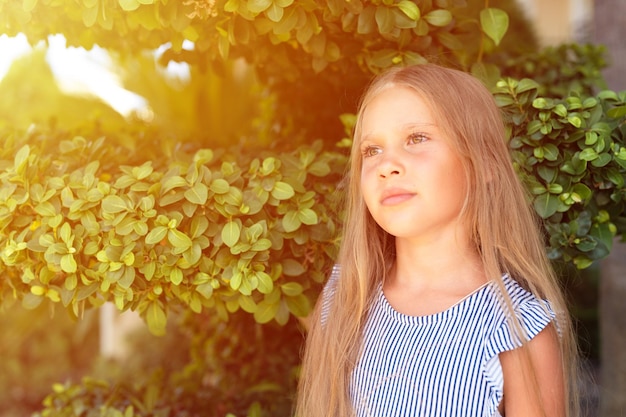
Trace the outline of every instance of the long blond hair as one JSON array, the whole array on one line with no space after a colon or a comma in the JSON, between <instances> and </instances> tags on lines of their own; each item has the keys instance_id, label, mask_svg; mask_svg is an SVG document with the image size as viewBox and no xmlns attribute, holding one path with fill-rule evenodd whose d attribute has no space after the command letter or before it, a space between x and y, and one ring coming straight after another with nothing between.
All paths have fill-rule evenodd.
<instances>
[{"instance_id":1,"label":"long blond hair","mask_svg":"<svg viewBox=\"0 0 626 417\"><path fill-rule=\"evenodd\" d=\"M502 118L491 94L477 79L463 72L431 64L393 68L375 78L362 98L354 134L350 166L347 173L346 219L338 262L342 267L322 324L321 301L317 304L307 339L296 409L297 417L346 417L354 414L349 396L349 380L360 351L363 326L377 289L395 258L394 238L379 227L367 210L360 190L361 158L359 148L361 119L365 108L380 92L392 86L399 86L411 89L427 102L436 121L460 156L469 187L462 215L482 260L486 275L506 294L500 277L506 273L539 298L549 301L557 316L565 381L569 385L566 396L571 408L569 416L578 415L575 396L577 353L571 321L554 272L547 257L539 223L530 207L526 191L515 172L509 155ZM508 299L505 308L513 309ZM517 324L517 333L522 334Z\"/></svg>"}]
</instances>

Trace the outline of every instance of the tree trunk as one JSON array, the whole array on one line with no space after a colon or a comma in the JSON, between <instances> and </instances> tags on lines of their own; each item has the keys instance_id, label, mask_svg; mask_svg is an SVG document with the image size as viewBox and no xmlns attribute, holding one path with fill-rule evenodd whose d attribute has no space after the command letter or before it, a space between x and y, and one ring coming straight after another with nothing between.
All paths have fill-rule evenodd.
<instances>
[{"instance_id":1,"label":"tree trunk","mask_svg":"<svg viewBox=\"0 0 626 417\"><path fill-rule=\"evenodd\" d=\"M626 251L626 244L615 242L613 249L608 258L601 263L601 273L599 297L600 337L601 348L600 395L600 417L626 417ZM626 0L595 0L594 5L594 42L606 45L608 51L609 67L604 73L609 88L618 91L626 89L626 20Z\"/></svg>"}]
</instances>

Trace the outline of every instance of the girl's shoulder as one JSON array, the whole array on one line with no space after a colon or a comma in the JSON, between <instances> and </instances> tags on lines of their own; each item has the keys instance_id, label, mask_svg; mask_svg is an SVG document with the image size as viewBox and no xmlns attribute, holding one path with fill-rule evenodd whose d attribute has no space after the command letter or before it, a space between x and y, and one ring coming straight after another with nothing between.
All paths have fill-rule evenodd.
<instances>
[{"instance_id":1,"label":"girl's shoulder","mask_svg":"<svg viewBox=\"0 0 626 417\"><path fill-rule=\"evenodd\" d=\"M526 340L531 340L549 324L555 320L557 316L549 301L541 299L523 287L514 279L508 275L504 275L501 279L505 293L503 294L500 286L495 283L491 285L492 291L500 306L502 313L502 320L494 330L492 337L492 347L498 351L491 352L496 354L506 350L510 350L520 347L523 343L520 337Z\"/></svg>"}]
</instances>

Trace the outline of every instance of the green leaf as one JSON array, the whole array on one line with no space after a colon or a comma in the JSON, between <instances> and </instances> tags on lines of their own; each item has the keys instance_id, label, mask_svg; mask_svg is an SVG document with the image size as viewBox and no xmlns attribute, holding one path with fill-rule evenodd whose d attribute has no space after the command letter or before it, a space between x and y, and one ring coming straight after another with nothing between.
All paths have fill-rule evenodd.
<instances>
[{"instance_id":1,"label":"green leaf","mask_svg":"<svg viewBox=\"0 0 626 417\"><path fill-rule=\"evenodd\" d=\"M268 250L271 246L271 242L270 240L266 238L262 238L253 243L251 249L258 252Z\"/></svg>"},{"instance_id":2,"label":"green leaf","mask_svg":"<svg viewBox=\"0 0 626 417\"><path fill-rule=\"evenodd\" d=\"M597 159L591 161L591 165L595 167L603 167L610 163L612 159L611 155L607 153L602 153L600 154L599 154Z\"/></svg>"},{"instance_id":3,"label":"green leaf","mask_svg":"<svg viewBox=\"0 0 626 417\"><path fill-rule=\"evenodd\" d=\"M287 276L299 276L305 273L305 269L300 262L290 258L282 260L283 274Z\"/></svg>"},{"instance_id":4,"label":"green leaf","mask_svg":"<svg viewBox=\"0 0 626 417\"><path fill-rule=\"evenodd\" d=\"M178 268L172 268L169 278L171 283L175 285L179 285L182 283L183 279L183 275L182 271Z\"/></svg>"},{"instance_id":5,"label":"green leaf","mask_svg":"<svg viewBox=\"0 0 626 417\"><path fill-rule=\"evenodd\" d=\"M279 302L275 302L271 303L266 300L262 300L257 306L257 308L254 314L254 318L257 323L263 324L267 323L273 319L278 311L279 306Z\"/></svg>"},{"instance_id":6,"label":"green leaf","mask_svg":"<svg viewBox=\"0 0 626 417\"><path fill-rule=\"evenodd\" d=\"M621 118L625 116L626 116L626 105L622 105L622 106L615 107L607 111L607 115L612 118Z\"/></svg>"},{"instance_id":7,"label":"green leaf","mask_svg":"<svg viewBox=\"0 0 626 417\"><path fill-rule=\"evenodd\" d=\"M520 80L516 88L517 95L518 94L520 94L524 92L532 90L536 90L539 88L539 84L535 81L531 79L525 78L521 80Z\"/></svg>"},{"instance_id":8,"label":"green leaf","mask_svg":"<svg viewBox=\"0 0 626 417\"><path fill-rule=\"evenodd\" d=\"M284 13L284 9L278 5L274 2L265 12L266 16L273 22L278 23L276 22L280 22L283 17Z\"/></svg>"},{"instance_id":9,"label":"green leaf","mask_svg":"<svg viewBox=\"0 0 626 417\"><path fill-rule=\"evenodd\" d=\"M204 205L206 203L208 196L208 188L205 184L198 182L191 188L187 190L184 194L185 198L190 202L194 204L200 205Z\"/></svg>"},{"instance_id":10,"label":"green leaf","mask_svg":"<svg viewBox=\"0 0 626 417\"><path fill-rule=\"evenodd\" d=\"M533 205L536 211L541 218L545 219L553 215L557 210L559 206L559 201L558 197L548 193L545 193L538 196L534 199Z\"/></svg>"},{"instance_id":11,"label":"green leaf","mask_svg":"<svg viewBox=\"0 0 626 417\"><path fill-rule=\"evenodd\" d=\"M37 205L34 209L36 213L44 217L52 217L56 215L57 211L55 207L50 203L50 202L46 201Z\"/></svg>"},{"instance_id":12,"label":"green leaf","mask_svg":"<svg viewBox=\"0 0 626 417\"><path fill-rule=\"evenodd\" d=\"M151 302L146 311L146 320L149 329L152 334L159 336L161 336L165 334L167 319L165 312L161 307L158 301Z\"/></svg>"},{"instance_id":13,"label":"green leaf","mask_svg":"<svg viewBox=\"0 0 626 417\"><path fill-rule=\"evenodd\" d=\"M590 199L592 195L592 191L589 187L582 183L577 183L572 187L571 191L576 194L584 201L586 201Z\"/></svg>"},{"instance_id":14,"label":"green leaf","mask_svg":"<svg viewBox=\"0 0 626 417\"><path fill-rule=\"evenodd\" d=\"M294 315L298 317L306 317L310 313L311 309L310 303L308 299L303 293L299 295L294 297L286 297L286 302L290 312Z\"/></svg>"},{"instance_id":15,"label":"green leaf","mask_svg":"<svg viewBox=\"0 0 626 417\"><path fill-rule=\"evenodd\" d=\"M582 125L582 120L579 116L573 115L568 117L567 118L568 122L572 125L577 128L580 128Z\"/></svg>"},{"instance_id":16,"label":"green leaf","mask_svg":"<svg viewBox=\"0 0 626 417\"><path fill-rule=\"evenodd\" d=\"M60 265L62 270L67 273L72 273L76 272L77 268L77 264L72 254L66 254L61 257Z\"/></svg>"},{"instance_id":17,"label":"green leaf","mask_svg":"<svg viewBox=\"0 0 626 417\"><path fill-rule=\"evenodd\" d=\"M124 11L132 11L138 9L141 3L137 0L117 0Z\"/></svg>"},{"instance_id":18,"label":"green leaf","mask_svg":"<svg viewBox=\"0 0 626 417\"><path fill-rule=\"evenodd\" d=\"M269 8L272 4L272 0L248 0L247 5L248 10L252 12L253 13L257 14L262 12Z\"/></svg>"},{"instance_id":19,"label":"green leaf","mask_svg":"<svg viewBox=\"0 0 626 417\"><path fill-rule=\"evenodd\" d=\"M30 148L28 145L24 145L16 154L14 158L14 165L17 172L22 172L28 160L28 158L30 154Z\"/></svg>"},{"instance_id":20,"label":"green leaf","mask_svg":"<svg viewBox=\"0 0 626 417\"><path fill-rule=\"evenodd\" d=\"M578 158L584 161L592 161L599 157L598 156L597 152L592 148L587 148L583 150L579 154Z\"/></svg>"},{"instance_id":21,"label":"green leaf","mask_svg":"<svg viewBox=\"0 0 626 417\"><path fill-rule=\"evenodd\" d=\"M105 213L114 214L119 213L123 211L127 211L128 207L125 201L120 196L114 195L109 195L102 200L102 208Z\"/></svg>"},{"instance_id":22,"label":"green leaf","mask_svg":"<svg viewBox=\"0 0 626 417\"><path fill-rule=\"evenodd\" d=\"M361 14L359 14L358 22L357 27L357 34L369 34L373 32L376 24L375 18L376 8L370 5L365 8Z\"/></svg>"},{"instance_id":23,"label":"green leaf","mask_svg":"<svg viewBox=\"0 0 626 417\"><path fill-rule=\"evenodd\" d=\"M307 208L300 210L297 214L298 218L303 224L310 225L314 225L318 223L318 217L316 213L316 212L311 209Z\"/></svg>"},{"instance_id":24,"label":"green leaf","mask_svg":"<svg viewBox=\"0 0 626 417\"><path fill-rule=\"evenodd\" d=\"M505 11L495 8L486 8L480 11L480 21L483 32L498 45L508 30L509 22L509 16Z\"/></svg>"},{"instance_id":25,"label":"green leaf","mask_svg":"<svg viewBox=\"0 0 626 417\"><path fill-rule=\"evenodd\" d=\"M547 144L543 147L544 154L544 158L549 161L555 161L557 160L559 155L559 151L557 146L551 143Z\"/></svg>"},{"instance_id":26,"label":"green leaf","mask_svg":"<svg viewBox=\"0 0 626 417\"><path fill-rule=\"evenodd\" d=\"M426 20L430 25L438 27L442 27L448 25L452 20L452 15L449 10L441 9L436 9L424 15L424 20Z\"/></svg>"},{"instance_id":27,"label":"green leaf","mask_svg":"<svg viewBox=\"0 0 626 417\"><path fill-rule=\"evenodd\" d=\"M149 232L146 236L145 240L146 244L152 245L157 244L163 240L167 235L168 230L167 227L163 226L157 226Z\"/></svg>"},{"instance_id":28,"label":"green leaf","mask_svg":"<svg viewBox=\"0 0 626 417\"><path fill-rule=\"evenodd\" d=\"M238 298L239 306L246 312L252 314L257 310L257 306L254 300L251 296L247 296L241 295Z\"/></svg>"},{"instance_id":29,"label":"green leaf","mask_svg":"<svg viewBox=\"0 0 626 417\"><path fill-rule=\"evenodd\" d=\"M278 200L286 200L291 198L294 196L295 192L292 186L285 182L277 181L274 185L274 187L271 192L272 197L276 198Z\"/></svg>"},{"instance_id":30,"label":"green leaf","mask_svg":"<svg viewBox=\"0 0 626 417\"><path fill-rule=\"evenodd\" d=\"M193 243L191 239L187 235L182 232L175 229L169 229L168 232L168 240L172 245L173 247L177 249L176 253L180 253L186 250L191 247Z\"/></svg>"},{"instance_id":31,"label":"green leaf","mask_svg":"<svg viewBox=\"0 0 626 417\"><path fill-rule=\"evenodd\" d=\"M606 223L598 224L594 224L591 229L590 234L592 236L602 243L603 246L609 251L612 249L613 241L615 234L611 230L610 224L608 222Z\"/></svg>"},{"instance_id":32,"label":"green leaf","mask_svg":"<svg viewBox=\"0 0 626 417\"><path fill-rule=\"evenodd\" d=\"M224 226L222 230L221 235L223 241L228 247L232 248L239 240L241 232L241 228L237 221L230 221Z\"/></svg>"},{"instance_id":33,"label":"green leaf","mask_svg":"<svg viewBox=\"0 0 626 417\"><path fill-rule=\"evenodd\" d=\"M273 281L270 275L262 271L255 273L258 280L258 285L257 289L263 294L267 294L271 293L274 287Z\"/></svg>"},{"instance_id":34,"label":"green leaf","mask_svg":"<svg viewBox=\"0 0 626 417\"><path fill-rule=\"evenodd\" d=\"M573 260L573 262L577 268L582 270L587 268L593 264L593 261L587 257L583 256L576 256Z\"/></svg>"},{"instance_id":35,"label":"green leaf","mask_svg":"<svg viewBox=\"0 0 626 417\"><path fill-rule=\"evenodd\" d=\"M44 298L41 296L36 295L31 293L25 293L22 299L22 306L27 309L32 310L36 308L43 302Z\"/></svg>"},{"instance_id":36,"label":"green leaf","mask_svg":"<svg viewBox=\"0 0 626 417\"><path fill-rule=\"evenodd\" d=\"M195 290L208 300L213 294L213 287L210 283L206 283L197 286Z\"/></svg>"},{"instance_id":37,"label":"green leaf","mask_svg":"<svg viewBox=\"0 0 626 417\"><path fill-rule=\"evenodd\" d=\"M559 194L563 192L563 188L560 184L556 183L551 183L553 184L549 184L547 188L549 193L554 194Z\"/></svg>"},{"instance_id":38,"label":"green leaf","mask_svg":"<svg viewBox=\"0 0 626 417\"><path fill-rule=\"evenodd\" d=\"M302 223L299 217L299 212L293 210L286 213L282 220L282 225L285 231L288 233L292 232L296 230L300 227Z\"/></svg>"},{"instance_id":39,"label":"green leaf","mask_svg":"<svg viewBox=\"0 0 626 417\"><path fill-rule=\"evenodd\" d=\"M279 287L284 295L293 297L302 294L303 290L303 289L302 285L296 282L290 282L283 284Z\"/></svg>"},{"instance_id":40,"label":"green leaf","mask_svg":"<svg viewBox=\"0 0 626 417\"><path fill-rule=\"evenodd\" d=\"M392 9L383 5L377 7L375 14L375 19L380 33L385 34L390 33L394 28L395 20L393 16Z\"/></svg>"},{"instance_id":41,"label":"green leaf","mask_svg":"<svg viewBox=\"0 0 626 417\"><path fill-rule=\"evenodd\" d=\"M162 191L161 189L162 194L165 194L172 190L176 188L182 187L187 185L187 181L183 178L180 176L173 176L168 178L163 182L162 187Z\"/></svg>"},{"instance_id":42,"label":"green leaf","mask_svg":"<svg viewBox=\"0 0 626 417\"><path fill-rule=\"evenodd\" d=\"M216 179L211 183L210 187L211 191L212 191L217 194L224 194L228 192L230 188L230 184L226 180L222 179Z\"/></svg>"},{"instance_id":43,"label":"green leaf","mask_svg":"<svg viewBox=\"0 0 626 417\"><path fill-rule=\"evenodd\" d=\"M396 6L408 17L413 20L417 21L420 17L420 10L418 6L412 1L408 0L401 0Z\"/></svg>"}]
</instances>

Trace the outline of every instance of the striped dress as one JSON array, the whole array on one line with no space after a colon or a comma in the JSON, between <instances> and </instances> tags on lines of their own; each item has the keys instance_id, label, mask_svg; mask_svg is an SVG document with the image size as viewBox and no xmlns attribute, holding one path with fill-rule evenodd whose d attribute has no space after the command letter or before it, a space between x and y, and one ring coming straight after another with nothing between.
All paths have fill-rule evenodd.
<instances>
[{"instance_id":1,"label":"striped dress","mask_svg":"<svg viewBox=\"0 0 626 417\"><path fill-rule=\"evenodd\" d=\"M499 416L498 406L503 396L503 376L498 354L520 346L502 303L498 285L488 283L445 311L427 316L407 316L396 311L387 301L381 289L365 325L362 354L355 367L351 380L350 391L357 417L406 417L410 416L449 417ZM502 279L528 339L535 337L556 316L548 304L536 298L507 275ZM325 291L323 310L327 311L332 298L332 291ZM333 278L337 278L339 269L335 269ZM323 315L322 321L333 319Z\"/></svg>"}]
</instances>

